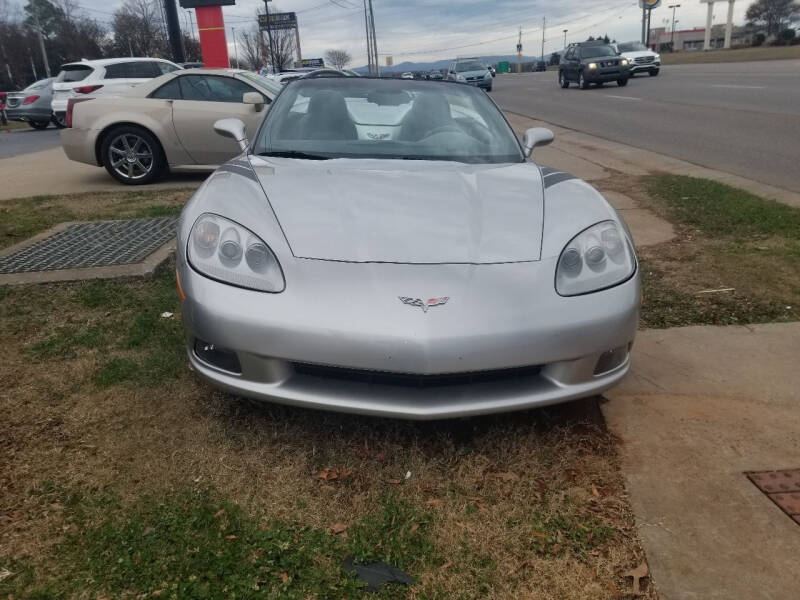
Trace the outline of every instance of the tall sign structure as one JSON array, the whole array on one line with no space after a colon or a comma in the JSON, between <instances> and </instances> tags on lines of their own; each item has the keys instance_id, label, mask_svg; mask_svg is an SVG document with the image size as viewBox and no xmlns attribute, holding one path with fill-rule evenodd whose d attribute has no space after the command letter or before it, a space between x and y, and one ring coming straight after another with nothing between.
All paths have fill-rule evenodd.
<instances>
[{"instance_id":1,"label":"tall sign structure","mask_svg":"<svg viewBox=\"0 0 800 600\"><path fill-rule=\"evenodd\" d=\"M639 5L642 10L642 37L641 42L649 47L650 26L651 14L652 10L660 6L662 0L639 0Z\"/></svg>"},{"instance_id":2,"label":"tall sign structure","mask_svg":"<svg viewBox=\"0 0 800 600\"><path fill-rule=\"evenodd\" d=\"M366 35L368 67L368 71L371 76L379 76L380 72L379 59L375 31L374 14L372 4L372 0L363 0L364 6Z\"/></svg>"},{"instance_id":3,"label":"tall sign structure","mask_svg":"<svg viewBox=\"0 0 800 600\"><path fill-rule=\"evenodd\" d=\"M196 12L198 30L204 67L212 68L230 68L229 57L221 6L235 5L235 0L180 0L181 8L194 8Z\"/></svg>"},{"instance_id":4,"label":"tall sign structure","mask_svg":"<svg viewBox=\"0 0 800 600\"><path fill-rule=\"evenodd\" d=\"M270 13L258 16L259 29L268 33L270 48L270 56L274 56L272 51L276 52L280 51L278 39L273 39L273 32L289 30L294 30L297 56L297 63L303 63L302 55L297 17L295 12L287 12L283 13ZM277 67L273 63L273 70ZM277 65L278 68L283 65ZM272 48L274 43L275 49Z\"/></svg>"},{"instance_id":5,"label":"tall sign structure","mask_svg":"<svg viewBox=\"0 0 800 600\"><path fill-rule=\"evenodd\" d=\"M700 0L701 3L708 3L706 26L704 40L704 51L707 51L711 49L711 34L713 15L713 5L716 0ZM734 0L728 0L728 9L725 29L724 48L729 49L731 44L734 4Z\"/></svg>"}]
</instances>

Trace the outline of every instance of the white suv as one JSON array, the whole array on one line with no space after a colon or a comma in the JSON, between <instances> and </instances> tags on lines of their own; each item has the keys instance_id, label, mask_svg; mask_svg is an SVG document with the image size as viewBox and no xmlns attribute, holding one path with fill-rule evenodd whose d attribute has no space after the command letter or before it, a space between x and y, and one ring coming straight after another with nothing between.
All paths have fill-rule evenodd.
<instances>
[{"instance_id":1,"label":"white suv","mask_svg":"<svg viewBox=\"0 0 800 600\"><path fill-rule=\"evenodd\" d=\"M641 72L646 71L652 76L658 76L661 64L661 59L659 54L648 49L648 47L638 41L618 43L613 45L620 54L620 55L628 60L631 75Z\"/></svg>"},{"instance_id":2,"label":"white suv","mask_svg":"<svg viewBox=\"0 0 800 600\"><path fill-rule=\"evenodd\" d=\"M54 81L51 107L56 125L64 128L68 99L86 94L94 95L121 92L138 84L182 68L167 60L152 58L117 58L115 59L89 60L64 64Z\"/></svg>"}]
</instances>

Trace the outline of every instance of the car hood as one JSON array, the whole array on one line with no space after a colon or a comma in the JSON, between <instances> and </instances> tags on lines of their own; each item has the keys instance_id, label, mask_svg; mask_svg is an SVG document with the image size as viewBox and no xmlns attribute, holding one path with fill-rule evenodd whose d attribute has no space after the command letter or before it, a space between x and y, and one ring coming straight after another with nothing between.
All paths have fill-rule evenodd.
<instances>
[{"instance_id":1,"label":"car hood","mask_svg":"<svg viewBox=\"0 0 800 600\"><path fill-rule=\"evenodd\" d=\"M457 72L457 74L466 77L485 77L489 70L483 69L479 69L481 70L467 71Z\"/></svg>"},{"instance_id":2,"label":"car hood","mask_svg":"<svg viewBox=\"0 0 800 600\"><path fill-rule=\"evenodd\" d=\"M651 51L647 50L645 51L637 51L625 52L621 53L621 56L628 59L634 59L638 57L642 57L655 56L656 53Z\"/></svg>"},{"instance_id":3,"label":"car hood","mask_svg":"<svg viewBox=\"0 0 800 600\"><path fill-rule=\"evenodd\" d=\"M302 258L354 262L377 262L419 264L466 263L481 264L535 261L540 259L543 224L543 189L540 171L534 164L472 165L440 161L365 160L341 159L322 161L251 157L251 161L295 257Z\"/></svg>"}]
</instances>

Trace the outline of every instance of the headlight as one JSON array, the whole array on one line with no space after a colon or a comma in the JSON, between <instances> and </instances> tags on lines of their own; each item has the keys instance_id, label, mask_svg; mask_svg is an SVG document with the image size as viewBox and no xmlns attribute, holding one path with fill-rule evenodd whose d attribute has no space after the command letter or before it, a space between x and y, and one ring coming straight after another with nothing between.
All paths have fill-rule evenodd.
<instances>
[{"instance_id":1,"label":"headlight","mask_svg":"<svg viewBox=\"0 0 800 600\"><path fill-rule=\"evenodd\" d=\"M660 54L656 54L654 58L655 61L660 61Z\"/></svg>"},{"instance_id":2,"label":"headlight","mask_svg":"<svg viewBox=\"0 0 800 600\"><path fill-rule=\"evenodd\" d=\"M492 77L491 72L489 71L487 71L484 76L484 79L488 79Z\"/></svg>"},{"instance_id":3,"label":"headlight","mask_svg":"<svg viewBox=\"0 0 800 600\"><path fill-rule=\"evenodd\" d=\"M623 66L627 66L628 64L628 60L626 59L622 59L621 61L621 65Z\"/></svg>"},{"instance_id":4,"label":"headlight","mask_svg":"<svg viewBox=\"0 0 800 600\"><path fill-rule=\"evenodd\" d=\"M244 227L218 215L205 213L197 219L190 232L188 244L188 259L194 269L211 278L243 288L273 293L282 292L285 287L285 280L279 263L273 252L260 238Z\"/></svg>"},{"instance_id":5,"label":"headlight","mask_svg":"<svg viewBox=\"0 0 800 600\"><path fill-rule=\"evenodd\" d=\"M465 81L466 79L463 75L459 74L456 75L456 80L461 81Z\"/></svg>"},{"instance_id":6,"label":"headlight","mask_svg":"<svg viewBox=\"0 0 800 600\"><path fill-rule=\"evenodd\" d=\"M560 255L556 269L556 290L559 295L572 296L602 290L623 282L631 277L635 269L635 260L632 245L626 233L613 221L604 221L588 228L576 236L569 242Z\"/></svg>"},{"instance_id":7,"label":"headlight","mask_svg":"<svg viewBox=\"0 0 800 600\"><path fill-rule=\"evenodd\" d=\"M593 62L587 65L588 69L595 69L597 68L597 64Z\"/></svg>"}]
</instances>

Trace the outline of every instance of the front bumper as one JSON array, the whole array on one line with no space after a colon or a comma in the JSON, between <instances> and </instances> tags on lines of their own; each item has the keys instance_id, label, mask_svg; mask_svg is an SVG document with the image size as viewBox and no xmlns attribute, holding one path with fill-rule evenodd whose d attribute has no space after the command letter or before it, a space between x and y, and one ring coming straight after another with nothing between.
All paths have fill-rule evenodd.
<instances>
[{"instance_id":1,"label":"front bumper","mask_svg":"<svg viewBox=\"0 0 800 600\"><path fill-rule=\"evenodd\" d=\"M384 300L360 302L361 292L351 286L348 301L339 297L342 291L334 286L325 298L302 288L310 281L365 281L373 269L390 269L389 279L406 286L406 280L441 280L431 268L409 265L365 265L303 260L303 275L295 275L281 295L252 292L212 281L178 260L178 274L184 295L183 314L190 362L200 377L227 391L255 399L320 409L408 419L440 419L516 410L568 401L601 393L623 379L629 368L629 351L637 329L639 289L638 276L612 289L585 296L562 298L554 294L550 275L540 282L528 281L533 309L516 304L516 309L493 305L491 294L470 306L465 297L451 299L451 305L429 309L428 313L404 305L388 289ZM499 282L506 282L506 289L495 293L502 299L517 298L514 280L528 268L546 272L550 266L526 265L452 266L454 278L473 276L475 288L495 290ZM196 349L196 342L235 355L236 369L215 361ZM614 362L596 372L600 360L612 349L618 349Z\"/></svg>"},{"instance_id":2,"label":"front bumper","mask_svg":"<svg viewBox=\"0 0 800 600\"><path fill-rule=\"evenodd\" d=\"M630 76L630 71L628 68L612 69L603 68L591 69L586 68L584 71L584 76L587 82L593 83L617 81L623 79L628 79Z\"/></svg>"},{"instance_id":3,"label":"front bumper","mask_svg":"<svg viewBox=\"0 0 800 600\"><path fill-rule=\"evenodd\" d=\"M649 63L634 63L636 62L629 63L628 67L632 73L636 73L640 71L658 71L661 67L661 61L656 61Z\"/></svg>"}]
</instances>

